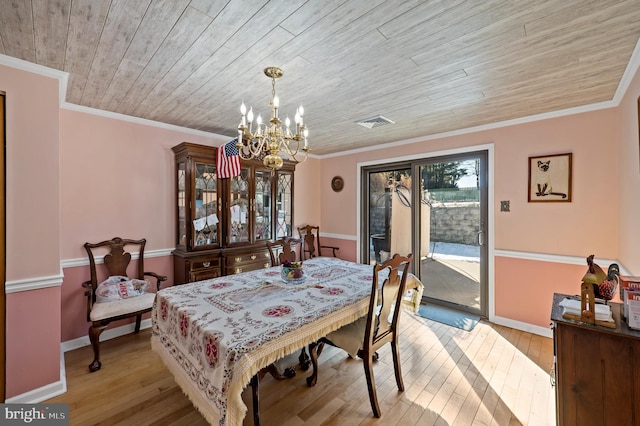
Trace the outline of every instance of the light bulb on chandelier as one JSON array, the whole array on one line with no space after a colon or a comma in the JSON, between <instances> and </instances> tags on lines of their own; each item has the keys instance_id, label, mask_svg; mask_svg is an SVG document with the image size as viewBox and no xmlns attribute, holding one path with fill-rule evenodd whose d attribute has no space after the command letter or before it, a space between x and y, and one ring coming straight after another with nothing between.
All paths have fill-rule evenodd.
<instances>
[{"instance_id":1,"label":"light bulb on chandelier","mask_svg":"<svg viewBox=\"0 0 640 426\"><path fill-rule=\"evenodd\" d=\"M289 159L300 162L296 157L300 152L304 153L303 162L307 159L310 150L307 139L308 135L308 129L303 123L304 109L301 104L297 109L294 118L295 126L294 133L290 127L291 123L289 117L286 117L283 128L279 115L280 100L276 93L275 87L276 79L283 77L283 71L276 67L268 67L263 70L265 75L272 79L272 98L269 105L271 110L271 119L267 122L263 123L259 113L257 117L255 127L253 123L254 115L252 106L247 113L246 105L242 102L240 110L242 116L238 129L238 141L236 145L239 151L240 157L244 159L262 159L264 165L274 170L281 168L284 160L280 154L284 153Z\"/></svg>"}]
</instances>

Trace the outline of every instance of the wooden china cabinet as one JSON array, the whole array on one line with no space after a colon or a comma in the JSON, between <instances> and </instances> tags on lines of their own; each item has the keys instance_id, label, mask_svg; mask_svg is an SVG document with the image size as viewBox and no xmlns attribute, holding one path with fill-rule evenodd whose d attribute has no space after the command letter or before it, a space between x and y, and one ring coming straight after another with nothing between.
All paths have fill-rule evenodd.
<instances>
[{"instance_id":1,"label":"wooden china cabinet","mask_svg":"<svg viewBox=\"0 0 640 426\"><path fill-rule=\"evenodd\" d=\"M274 172L267 168L258 160L241 161L241 172L239 176L219 179L216 164L217 148L184 142L173 148L176 167L176 248L173 252L174 258L174 282L180 284L207 279L271 266L266 241L292 235L293 213L293 180L295 163L287 160L282 168Z\"/></svg>"}]
</instances>

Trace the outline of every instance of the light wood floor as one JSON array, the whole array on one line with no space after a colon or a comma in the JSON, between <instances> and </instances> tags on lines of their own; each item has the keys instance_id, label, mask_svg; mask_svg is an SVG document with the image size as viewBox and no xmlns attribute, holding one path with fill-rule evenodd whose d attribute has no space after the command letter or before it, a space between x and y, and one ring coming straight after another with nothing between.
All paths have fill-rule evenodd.
<instances>
[{"instance_id":1,"label":"light wood floor","mask_svg":"<svg viewBox=\"0 0 640 426\"><path fill-rule=\"evenodd\" d=\"M374 370L380 404L383 415L379 420L372 417L361 360L349 360L343 351L328 346L322 354L318 384L313 388L306 388L305 378L309 373L300 371L293 379L279 382L267 375L260 384L262 425L555 425L555 402L549 374L553 359L552 340L484 322L479 323L472 332L467 332L403 312L401 343L401 358L405 392L397 392L389 348L383 349ZM157 356L150 349L150 329L135 335L128 335L102 343L102 370L89 374L87 367L93 357L89 346L65 353L68 392L46 402L70 403L71 425L205 425L205 421L183 394ZM250 408L244 423L253 424ZM250 395L245 390L245 402L250 407Z\"/></svg>"}]
</instances>

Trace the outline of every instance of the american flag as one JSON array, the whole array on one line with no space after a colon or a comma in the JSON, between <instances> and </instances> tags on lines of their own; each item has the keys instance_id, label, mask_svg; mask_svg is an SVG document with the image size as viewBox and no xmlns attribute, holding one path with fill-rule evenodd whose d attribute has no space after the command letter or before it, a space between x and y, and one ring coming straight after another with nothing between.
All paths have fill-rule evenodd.
<instances>
[{"instance_id":1,"label":"american flag","mask_svg":"<svg viewBox=\"0 0 640 426\"><path fill-rule=\"evenodd\" d=\"M220 146L218 150L217 161L218 177L223 178L238 176L241 170L239 152L236 146L237 138L235 138L230 141Z\"/></svg>"}]
</instances>

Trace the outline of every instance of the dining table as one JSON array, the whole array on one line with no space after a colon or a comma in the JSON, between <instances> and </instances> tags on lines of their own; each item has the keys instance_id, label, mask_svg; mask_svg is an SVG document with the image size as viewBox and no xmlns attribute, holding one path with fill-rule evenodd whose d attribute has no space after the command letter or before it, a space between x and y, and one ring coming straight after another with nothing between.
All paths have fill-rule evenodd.
<instances>
[{"instance_id":1,"label":"dining table","mask_svg":"<svg viewBox=\"0 0 640 426\"><path fill-rule=\"evenodd\" d=\"M280 267L273 267L164 288L157 293L152 310L152 330L151 345L195 407L210 424L227 425L241 425L248 409L242 398L243 390L261 370L282 358L303 348L329 333L366 315L371 291L373 266L329 257L317 257L302 262L306 279L302 283L290 284L282 280ZM423 290L423 284L413 274L408 277L403 301L414 311L418 310Z\"/></svg>"}]
</instances>

